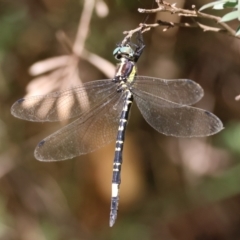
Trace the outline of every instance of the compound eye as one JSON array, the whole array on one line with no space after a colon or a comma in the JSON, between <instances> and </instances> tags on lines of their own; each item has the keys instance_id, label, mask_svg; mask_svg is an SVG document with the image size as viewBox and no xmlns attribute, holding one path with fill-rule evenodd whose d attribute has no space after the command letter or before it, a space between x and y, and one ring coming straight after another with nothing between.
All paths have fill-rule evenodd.
<instances>
[{"instance_id":1,"label":"compound eye","mask_svg":"<svg viewBox=\"0 0 240 240\"><path fill-rule=\"evenodd\" d=\"M116 55L120 54L118 53L122 51L119 50L121 50L118 46L115 50L114 48L113 54L116 58Z\"/></svg>"}]
</instances>

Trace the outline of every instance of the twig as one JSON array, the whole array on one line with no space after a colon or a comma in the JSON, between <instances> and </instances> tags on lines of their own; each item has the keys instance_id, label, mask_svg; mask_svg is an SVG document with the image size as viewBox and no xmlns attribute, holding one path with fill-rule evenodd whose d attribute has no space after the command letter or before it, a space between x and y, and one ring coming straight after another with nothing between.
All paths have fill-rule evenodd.
<instances>
[{"instance_id":1,"label":"twig","mask_svg":"<svg viewBox=\"0 0 240 240\"><path fill-rule=\"evenodd\" d=\"M80 20L77 34L73 46L73 51L77 56L81 56L88 33L90 24L90 21L92 17L92 14L94 7L95 0L85 0L84 7Z\"/></svg>"},{"instance_id":2,"label":"twig","mask_svg":"<svg viewBox=\"0 0 240 240\"><path fill-rule=\"evenodd\" d=\"M161 26L166 26L163 31L165 31L171 28L178 27L182 27L193 28L200 27L204 32L207 31L222 32L226 32L226 30L225 29L212 27L202 24L194 20L194 23L184 23L174 22L170 22L159 20L157 20L157 23Z\"/></svg>"},{"instance_id":3,"label":"twig","mask_svg":"<svg viewBox=\"0 0 240 240\"><path fill-rule=\"evenodd\" d=\"M91 20L95 2L95 0L85 0L83 9L81 17L79 23L77 34L74 42L72 43L67 37L64 32L59 32L57 35L58 40L65 46L69 53L70 54L64 56L56 57L39 62L35 63L30 69L31 74L36 76L41 74L43 75L34 79L27 87L27 91L31 96L34 91L36 91L40 94L45 94L54 90L82 84L78 71L78 64L81 56L84 49L85 42L89 31L90 21ZM48 84L41 84L41 88L39 83L43 83L43 82Z\"/></svg>"},{"instance_id":4,"label":"twig","mask_svg":"<svg viewBox=\"0 0 240 240\"><path fill-rule=\"evenodd\" d=\"M154 9L139 9L137 10L141 13L149 13L164 12L168 12L172 14L177 14L180 16L182 16L194 18L201 18L208 19L212 20L222 28L218 28L212 27L198 23L197 23L199 27L203 29L205 31L224 32L224 31L230 35L237 38L240 38L240 36L236 36L236 31L233 29L227 24L223 22L221 22L221 17L219 17L212 15L200 12L196 9L195 5L192 6L193 10L189 10L176 7L175 4L171 4L167 2L160 0L156 0L156 2L158 6L158 8ZM186 27L186 24L182 26ZM177 26L176 23L175 26ZM196 24L192 25L195 26L195 25Z\"/></svg>"},{"instance_id":5,"label":"twig","mask_svg":"<svg viewBox=\"0 0 240 240\"><path fill-rule=\"evenodd\" d=\"M150 28L154 28L160 25L158 23L150 24L141 23L140 22L139 27L138 27L132 30L126 31L125 31L122 33L126 35L122 42L122 46L123 45L130 40L132 36L136 33L140 31L141 31L141 33L147 32L148 31L152 29Z\"/></svg>"}]
</instances>

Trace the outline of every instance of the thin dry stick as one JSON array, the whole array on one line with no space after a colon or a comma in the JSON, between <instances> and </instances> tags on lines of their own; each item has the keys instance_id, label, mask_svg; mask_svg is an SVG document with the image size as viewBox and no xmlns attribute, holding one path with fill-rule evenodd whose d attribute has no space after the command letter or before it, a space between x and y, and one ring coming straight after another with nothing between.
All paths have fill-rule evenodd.
<instances>
[{"instance_id":1,"label":"thin dry stick","mask_svg":"<svg viewBox=\"0 0 240 240\"><path fill-rule=\"evenodd\" d=\"M68 55L57 57L55 57L41 61L38 62L32 65L30 69L30 73L35 76L36 75L42 74L60 67L63 67L67 65L70 60L71 62L73 57L75 60L75 64L77 64L77 62L83 51L85 43L89 30L90 21L91 19L94 6L95 0L85 0L83 9L82 14L80 19L76 36L74 43L72 43L63 31L59 31L57 34L57 38L64 47L66 48L69 53Z\"/></svg>"},{"instance_id":2,"label":"thin dry stick","mask_svg":"<svg viewBox=\"0 0 240 240\"><path fill-rule=\"evenodd\" d=\"M226 32L226 30L220 28L210 27L206 25L200 23L194 20L194 23L184 23L174 22L170 22L159 20L157 20L157 23L161 26L166 26L163 31L165 31L171 28L178 27L197 28L200 27L203 31L207 31L220 32Z\"/></svg>"},{"instance_id":3,"label":"thin dry stick","mask_svg":"<svg viewBox=\"0 0 240 240\"><path fill-rule=\"evenodd\" d=\"M84 7L80 20L76 37L75 41L73 45L73 51L77 56L81 56L82 50L83 52L85 42L89 31L90 21L92 17L93 10L95 2L95 0L85 0Z\"/></svg>"},{"instance_id":4,"label":"thin dry stick","mask_svg":"<svg viewBox=\"0 0 240 240\"><path fill-rule=\"evenodd\" d=\"M165 26L164 32L170 28L177 27L198 27L202 29L204 31L209 31L226 33L236 38L240 38L240 36L236 36L236 31L233 29L227 24L223 22L221 22L221 17L219 17L212 15L200 12L196 9L195 5L192 6L193 10L189 10L176 7L176 4L171 4L165 1L160 0L156 0L156 2L158 6L158 8L152 9L139 9L137 10L141 13L150 13L148 14L159 12L168 12L172 14L177 14L180 16L182 16L194 18L202 18L212 20L212 21L220 26L220 28L213 27L205 25L200 23L195 20L194 21L193 23L178 23L168 22L160 20L157 21L157 23L151 24L140 24L139 27L129 31L125 31L126 36L124 39L123 43L124 43L129 39L131 38L133 34L139 31L145 32L151 30L149 29L154 28L160 26Z\"/></svg>"}]
</instances>

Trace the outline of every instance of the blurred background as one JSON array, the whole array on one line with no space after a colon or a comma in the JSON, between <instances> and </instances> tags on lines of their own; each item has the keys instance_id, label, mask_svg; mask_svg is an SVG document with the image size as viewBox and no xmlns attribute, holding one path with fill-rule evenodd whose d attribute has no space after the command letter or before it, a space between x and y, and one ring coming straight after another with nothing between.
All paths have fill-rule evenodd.
<instances>
[{"instance_id":1,"label":"blurred background","mask_svg":"<svg viewBox=\"0 0 240 240\"><path fill-rule=\"evenodd\" d=\"M231 37L218 33L204 32L196 28L176 28L163 32L161 26L143 34L146 46L138 65L139 74L164 78L189 78L199 83L205 91L205 96L196 106L214 112L223 122L226 129L211 137L205 138L179 139L165 136L158 133L147 124L134 105L127 130L123 157L122 180L118 218L113 228L109 228L110 197L114 143L108 145L93 153L67 161L47 163L37 161L32 154L39 141L64 125L60 123L33 123L14 118L10 113L11 105L22 96L42 94L73 87L88 81L113 77L116 62L111 54L117 43L122 41L124 31L136 28L146 15L138 13L137 8L152 8L152 0L86 0L0 0L0 240L36 240L121 239L208 240L240 240L240 104L235 98L240 92L240 41ZM152 23L159 19L166 21L191 21L165 13L149 15L148 23ZM208 1L187 1L179 0L176 6L190 9L193 3L199 8ZM68 50L72 48L81 57L77 58ZM221 11L208 11L209 13L223 15ZM236 22L230 22L233 29L237 26Z\"/></svg>"}]
</instances>

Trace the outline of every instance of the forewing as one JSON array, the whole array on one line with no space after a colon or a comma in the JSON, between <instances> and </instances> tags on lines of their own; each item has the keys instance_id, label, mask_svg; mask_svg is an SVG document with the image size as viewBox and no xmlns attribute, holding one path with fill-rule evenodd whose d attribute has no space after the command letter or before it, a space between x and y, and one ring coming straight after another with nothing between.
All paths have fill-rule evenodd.
<instances>
[{"instance_id":1,"label":"forewing","mask_svg":"<svg viewBox=\"0 0 240 240\"><path fill-rule=\"evenodd\" d=\"M117 131L119 122L120 115L123 107L123 93L115 93L109 100L93 109L82 116L78 119L41 141L36 148L34 154L37 159L41 161L55 161L68 159L77 156L91 152L111 142L116 136Z\"/></svg>"},{"instance_id":2,"label":"forewing","mask_svg":"<svg viewBox=\"0 0 240 240\"><path fill-rule=\"evenodd\" d=\"M193 81L188 79L177 79L167 80L159 78L150 77L144 76L136 76L134 81L132 83L131 87L134 89L138 89L142 91L143 92L148 93L166 100L169 101L180 104L185 105L191 105L197 102L202 98L204 94L203 90L200 85Z\"/></svg>"},{"instance_id":3,"label":"forewing","mask_svg":"<svg viewBox=\"0 0 240 240\"><path fill-rule=\"evenodd\" d=\"M68 119L76 117L86 112L97 104L106 101L111 94L116 91L116 85L109 79L101 80L89 82L84 84L80 87L76 87L71 89L66 90L52 93L46 95L29 97L21 99L14 103L11 109L11 112L15 117L26 120L40 122L51 121L59 121Z\"/></svg>"},{"instance_id":4,"label":"forewing","mask_svg":"<svg viewBox=\"0 0 240 240\"><path fill-rule=\"evenodd\" d=\"M215 116L215 115L208 111L193 107L174 103L161 98L155 97L152 95L138 90L133 91L135 100L137 105L146 121L155 129L159 132L169 136L182 137L199 137L208 136L216 133L223 129L223 125L219 118Z\"/></svg>"}]
</instances>

